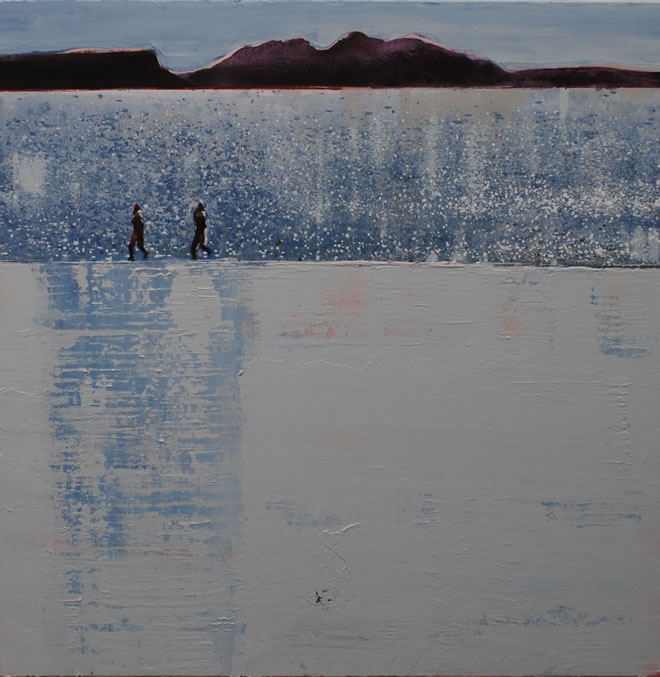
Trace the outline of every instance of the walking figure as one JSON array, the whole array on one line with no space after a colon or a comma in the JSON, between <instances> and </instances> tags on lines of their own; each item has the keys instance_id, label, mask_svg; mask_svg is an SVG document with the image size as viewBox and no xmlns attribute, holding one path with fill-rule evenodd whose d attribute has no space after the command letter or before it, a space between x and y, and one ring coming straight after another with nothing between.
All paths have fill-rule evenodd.
<instances>
[{"instance_id":1,"label":"walking figure","mask_svg":"<svg viewBox=\"0 0 660 677\"><path fill-rule=\"evenodd\" d=\"M211 249L205 245L205 230L207 226L206 221L206 215L203 204L200 200L194 212L193 217L195 225L195 232L193 241L191 247L191 254L193 259L197 259L198 255L197 250L198 246L210 256L211 254Z\"/></svg>"},{"instance_id":2,"label":"walking figure","mask_svg":"<svg viewBox=\"0 0 660 677\"><path fill-rule=\"evenodd\" d=\"M129 260L134 261L134 249L136 244L143 254L145 260L148 256L148 252L144 246L144 221L140 207L138 203L134 203L133 208L133 215L132 219L133 231L129 244Z\"/></svg>"}]
</instances>

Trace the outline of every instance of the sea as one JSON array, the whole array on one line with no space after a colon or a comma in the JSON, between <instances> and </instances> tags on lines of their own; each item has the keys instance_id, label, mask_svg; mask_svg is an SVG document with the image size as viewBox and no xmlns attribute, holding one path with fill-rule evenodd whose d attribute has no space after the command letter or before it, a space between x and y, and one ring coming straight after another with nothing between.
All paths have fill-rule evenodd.
<instances>
[{"instance_id":1,"label":"sea","mask_svg":"<svg viewBox=\"0 0 660 677\"><path fill-rule=\"evenodd\" d=\"M208 214L207 238L216 258L244 261L455 261L537 265L656 266L660 261L660 177L658 155L658 109L660 94L657 90L554 89L536 90L478 89L303 89L295 90L131 91L0 93L0 261L119 261L127 259L133 202L139 202L145 218L145 241L151 260L188 258L194 230L192 211L200 199Z\"/></svg>"}]
</instances>

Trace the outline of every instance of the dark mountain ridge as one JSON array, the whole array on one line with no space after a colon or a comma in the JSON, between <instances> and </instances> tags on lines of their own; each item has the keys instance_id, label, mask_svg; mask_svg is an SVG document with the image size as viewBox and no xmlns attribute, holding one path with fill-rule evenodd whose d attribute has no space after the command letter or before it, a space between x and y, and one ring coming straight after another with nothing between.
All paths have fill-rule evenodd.
<instances>
[{"instance_id":1,"label":"dark mountain ridge","mask_svg":"<svg viewBox=\"0 0 660 677\"><path fill-rule=\"evenodd\" d=\"M339 40L326 49L316 49L303 39L284 41L271 41L254 46L244 47L208 67L186 74L186 79L197 87L297 87L301 86L350 87L448 86L493 86L509 84L509 74L493 62L468 56L415 36L386 41L355 32Z\"/></svg>"},{"instance_id":2,"label":"dark mountain ridge","mask_svg":"<svg viewBox=\"0 0 660 677\"><path fill-rule=\"evenodd\" d=\"M564 87L660 87L660 72L628 70L602 66L587 66L556 68L536 68L509 72L491 61L448 49L439 44L416 35L386 41L353 31L327 48L317 49L302 37L279 42L275 40L239 48L206 67L187 72L174 72L162 67L154 50L81 50L53 53L0 56L0 90L115 89L193 89L323 87L518 87L541 88Z\"/></svg>"},{"instance_id":3,"label":"dark mountain ridge","mask_svg":"<svg viewBox=\"0 0 660 677\"><path fill-rule=\"evenodd\" d=\"M169 89L186 88L186 81L162 66L154 50L75 50L63 52L0 56L0 90L58 90L135 89L148 88Z\"/></svg>"}]
</instances>

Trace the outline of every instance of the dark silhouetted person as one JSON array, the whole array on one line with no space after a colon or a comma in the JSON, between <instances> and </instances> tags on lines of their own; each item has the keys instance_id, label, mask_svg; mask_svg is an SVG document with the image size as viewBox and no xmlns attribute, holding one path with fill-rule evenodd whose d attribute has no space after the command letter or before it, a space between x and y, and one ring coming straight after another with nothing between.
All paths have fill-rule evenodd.
<instances>
[{"instance_id":1,"label":"dark silhouetted person","mask_svg":"<svg viewBox=\"0 0 660 677\"><path fill-rule=\"evenodd\" d=\"M129 260L134 261L134 249L136 244L143 254L143 257L146 259L148 255L148 251L144 248L144 221L140 207L138 203L133 204L133 215L132 219L133 231L129 244Z\"/></svg>"},{"instance_id":2,"label":"dark silhouetted person","mask_svg":"<svg viewBox=\"0 0 660 677\"><path fill-rule=\"evenodd\" d=\"M193 241L191 247L191 254L193 259L197 259L198 255L197 250L198 246L210 256L211 252L210 248L205 245L205 230L207 226L206 221L206 215L203 203L199 202L193 214L193 217L195 225L195 232Z\"/></svg>"}]
</instances>

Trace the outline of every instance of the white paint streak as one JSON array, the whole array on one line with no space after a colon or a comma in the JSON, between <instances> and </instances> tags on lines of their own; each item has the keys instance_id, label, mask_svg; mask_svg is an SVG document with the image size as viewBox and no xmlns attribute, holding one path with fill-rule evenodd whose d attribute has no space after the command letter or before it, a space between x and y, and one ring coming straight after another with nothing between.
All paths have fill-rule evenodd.
<instances>
[{"instance_id":1,"label":"white paint streak","mask_svg":"<svg viewBox=\"0 0 660 677\"><path fill-rule=\"evenodd\" d=\"M354 528L360 526L361 522L355 522L335 531L323 530L323 534L336 535L345 533L349 530Z\"/></svg>"},{"instance_id":2,"label":"white paint streak","mask_svg":"<svg viewBox=\"0 0 660 677\"><path fill-rule=\"evenodd\" d=\"M559 104L560 118L562 122L565 120L569 109L569 90L566 88L561 88L559 91Z\"/></svg>"}]
</instances>

